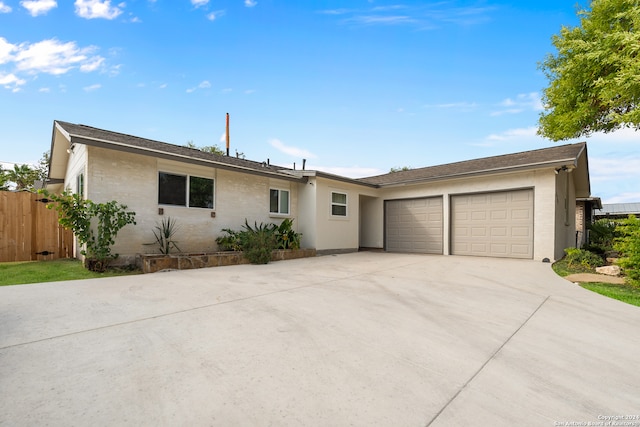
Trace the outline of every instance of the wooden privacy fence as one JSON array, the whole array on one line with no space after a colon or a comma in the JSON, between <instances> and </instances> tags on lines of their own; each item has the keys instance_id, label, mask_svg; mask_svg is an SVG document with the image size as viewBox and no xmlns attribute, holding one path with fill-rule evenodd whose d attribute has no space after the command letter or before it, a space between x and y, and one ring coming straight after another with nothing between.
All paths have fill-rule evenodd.
<instances>
[{"instance_id":1,"label":"wooden privacy fence","mask_svg":"<svg viewBox=\"0 0 640 427\"><path fill-rule=\"evenodd\" d=\"M73 233L58 224L58 217L56 209L47 209L43 195L24 192L14 192L0 191L0 262L47 260L72 257L73 251Z\"/></svg>"}]
</instances>

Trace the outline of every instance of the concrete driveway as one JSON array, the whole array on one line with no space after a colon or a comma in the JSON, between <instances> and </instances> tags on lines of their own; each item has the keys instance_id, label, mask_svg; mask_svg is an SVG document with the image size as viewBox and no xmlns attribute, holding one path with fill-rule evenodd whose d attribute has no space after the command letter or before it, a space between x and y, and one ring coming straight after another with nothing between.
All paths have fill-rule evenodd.
<instances>
[{"instance_id":1,"label":"concrete driveway","mask_svg":"<svg viewBox=\"0 0 640 427\"><path fill-rule=\"evenodd\" d=\"M640 308L596 295L554 275L549 264L530 261L365 252L279 262L261 266L248 265L103 279L4 287L0 288L0 424L10 426L41 425L288 426L525 426L606 425L607 417L628 416L633 424L640 427Z\"/></svg>"}]
</instances>

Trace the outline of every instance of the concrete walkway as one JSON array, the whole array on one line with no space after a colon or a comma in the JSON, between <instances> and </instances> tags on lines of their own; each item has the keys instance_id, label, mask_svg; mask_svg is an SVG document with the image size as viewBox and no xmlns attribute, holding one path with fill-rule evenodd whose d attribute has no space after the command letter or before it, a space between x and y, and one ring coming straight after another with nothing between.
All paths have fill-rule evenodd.
<instances>
[{"instance_id":1,"label":"concrete walkway","mask_svg":"<svg viewBox=\"0 0 640 427\"><path fill-rule=\"evenodd\" d=\"M114 278L4 287L0 288L0 425L13 426L302 426L553 426L605 421L603 417L640 414L640 308L600 296L554 275L549 264L528 261L448 256L426 256L367 252L279 262L261 266L248 265Z\"/></svg>"}]
</instances>

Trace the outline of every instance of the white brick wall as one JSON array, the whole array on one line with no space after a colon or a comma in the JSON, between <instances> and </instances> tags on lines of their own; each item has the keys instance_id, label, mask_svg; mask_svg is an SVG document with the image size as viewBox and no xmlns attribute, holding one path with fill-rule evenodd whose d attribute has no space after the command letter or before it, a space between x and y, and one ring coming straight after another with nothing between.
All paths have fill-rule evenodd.
<instances>
[{"instance_id":1,"label":"white brick wall","mask_svg":"<svg viewBox=\"0 0 640 427\"><path fill-rule=\"evenodd\" d=\"M215 239L222 234L222 228L241 229L246 219L251 223L280 223L283 217L294 217L294 229L297 225L297 186L287 181L169 161L88 146L89 153L88 174L86 181L87 197L96 202L118 201L136 213L136 225L128 225L120 231L113 249L121 255L123 262L132 260L136 253L157 253L157 246L142 244L155 242L152 229L164 218L169 217L177 220L179 229L175 237L182 252L209 252L218 250ZM180 206L158 205L158 171L211 178L215 180L214 189L215 209L189 208ZM269 191L270 187L290 190L290 216L274 216L269 214ZM164 210L163 216L158 214L159 207ZM215 218L210 217L215 211Z\"/></svg>"}]
</instances>

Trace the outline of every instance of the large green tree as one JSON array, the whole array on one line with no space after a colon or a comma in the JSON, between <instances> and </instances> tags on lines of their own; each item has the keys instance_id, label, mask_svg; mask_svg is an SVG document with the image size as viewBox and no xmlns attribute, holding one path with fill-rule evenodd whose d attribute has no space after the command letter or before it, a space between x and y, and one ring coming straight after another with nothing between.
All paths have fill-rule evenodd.
<instances>
[{"instance_id":1,"label":"large green tree","mask_svg":"<svg viewBox=\"0 0 640 427\"><path fill-rule=\"evenodd\" d=\"M0 163L0 191L5 191L9 190L9 185L8 178L6 172L7 172Z\"/></svg>"},{"instance_id":2,"label":"large green tree","mask_svg":"<svg viewBox=\"0 0 640 427\"><path fill-rule=\"evenodd\" d=\"M640 2L636 0L592 0L589 9L579 9L580 25L576 27L563 27L558 35L553 36L552 42L558 54L549 54L539 66L550 82L543 95L544 110L540 116L539 134L555 141L587 136L595 132L609 132L626 127L640 129L640 55Z\"/></svg>"},{"instance_id":3,"label":"large green tree","mask_svg":"<svg viewBox=\"0 0 640 427\"><path fill-rule=\"evenodd\" d=\"M13 169L10 169L5 172L6 179L10 182L15 183L15 189L19 191L22 190L34 190L34 183L38 178L38 171L29 166L25 164L21 165L15 164Z\"/></svg>"}]
</instances>

